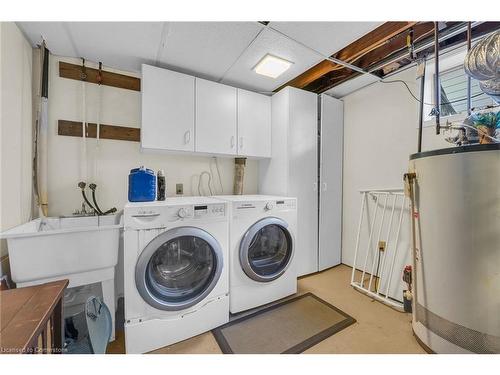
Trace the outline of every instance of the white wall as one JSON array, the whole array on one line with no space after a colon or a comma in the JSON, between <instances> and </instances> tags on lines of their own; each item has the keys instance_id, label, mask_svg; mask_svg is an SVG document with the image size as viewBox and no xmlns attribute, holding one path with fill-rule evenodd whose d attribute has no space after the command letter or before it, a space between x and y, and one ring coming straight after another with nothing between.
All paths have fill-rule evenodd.
<instances>
[{"instance_id":1,"label":"white wall","mask_svg":"<svg viewBox=\"0 0 500 375\"><path fill-rule=\"evenodd\" d=\"M410 95L401 83L386 84L376 83L342 98L344 102L344 136L343 203L342 262L349 265L353 264L355 246L360 207L360 189L403 188L403 175L407 170L409 155L417 151L418 117L418 104ZM438 148L448 147L451 145L444 141L442 136L436 136L434 127L426 127L423 132L423 151ZM419 83L416 79L416 69L412 68L392 76L389 80L400 79L406 81L416 96L419 97ZM408 224L404 225L401 241L402 246L408 247L410 242ZM368 227L364 224L362 240L367 240Z\"/></svg>"},{"instance_id":2,"label":"white wall","mask_svg":"<svg viewBox=\"0 0 500 375\"><path fill-rule=\"evenodd\" d=\"M49 90L49 186L48 190L49 202L49 215L71 214L75 209L80 208L82 200L80 190L77 185L81 178L80 164L81 158L81 138L57 135L57 123L58 119L82 121L82 84L78 81L58 77L58 60L79 64L81 60L51 56ZM191 195L192 176L209 169L210 157L189 155L153 154L142 153L138 142L101 140L99 148L98 176L95 180L98 186L98 201L101 208L106 209L114 206L120 209L127 202L128 174L130 169L143 165L154 170L165 169L168 196L175 195L175 183L184 183L184 195ZM140 127L141 114L140 109L140 93L134 91L102 86L102 98L101 123L134 127ZM247 160L244 188L244 194L252 194L257 192L258 176L258 163L254 160ZM232 194L234 167L234 158L219 158L224 192ZM87 122L96 122L97 110L98 86L94 84L87 84ZM94 181L95 139L87 139L88 159L88 182ZM212 163L213 176L216 177L215 165ZM197 195L197 180L194 187L194 194ZM87 62L86 66L97 67ZM127 72L119 72L124 74L135 75Z\"/></svg>"},{"instance_id":3,"label":"white wall","mask_svg":"<svg viewBox=\"0 0 500 375\"><path fill-rule=\"evenodd\" d=\"M32 114L31 86L32 76L32 48L15 24L11 22L0 22L0 83L1 87L0 98L0 140L1 144L0 165L0 212L0 231L13 227L29 220L30 212L31 186L31 148ZM0 256L4 256L6 252L6 243L3 239L0 244Z\"/></svg>"}]
</instances>

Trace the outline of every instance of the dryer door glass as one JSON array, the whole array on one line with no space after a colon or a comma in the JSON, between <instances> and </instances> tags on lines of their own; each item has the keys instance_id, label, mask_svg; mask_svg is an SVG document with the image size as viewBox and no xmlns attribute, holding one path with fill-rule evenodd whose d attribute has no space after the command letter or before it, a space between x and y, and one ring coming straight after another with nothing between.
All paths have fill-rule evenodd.
<instances>
[{"instance_id":1,"label":"dryer door glass","mask_svg":"<svg viewBox=\"0 0 500 375\"><path fill-rule=\"evenodd\" d=\"M180 234L178 229L171 231L180 235L166 232L151 241L141 255L147 254L136 269L136 282L139 291L145 300L155 307L165 310L178 310L187 308L199 302L212 290L220 276L222 265L221 249L215 239L202 230L194 228L180 228L186 230ZM199 233L187 234L186 231L200 231L203 236Z\"/></svg>"},{"instance_id":2,"label":"dryer door glass","mask_svg":"<svg viewBox=\"0 0 500 375\"><path fill-rule=\"evenodd\" d=\"M249 277L257 281L271 281L279 277L285 272L291 261L293 253L293 246L292 237L285 223L279 219L275 218L268 218L258 222L250 228L242 242L240 250L240 261L245 272Z\"/></svg>"}]
</instances>

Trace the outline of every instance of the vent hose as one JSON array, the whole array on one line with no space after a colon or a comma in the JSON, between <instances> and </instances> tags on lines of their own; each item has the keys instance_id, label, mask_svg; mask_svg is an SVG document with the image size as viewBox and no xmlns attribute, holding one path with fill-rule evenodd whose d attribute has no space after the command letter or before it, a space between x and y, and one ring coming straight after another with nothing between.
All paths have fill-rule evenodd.
<instances>
[{"instance_id":1,"label":"vent hose","mask_svg":"<svg viewBox=\"0 0 500 375\"><path fill-rule=\"evenodd\" d=\"M469 76L479 81L479 85L482 91L492 98L498 104L500 104L500 30L479 41L468 53L464 61L464 70Z\"/></svg>"},{"instance_id":2,"label":"vent hose","mask_svg":"<svg viewBox=\"0 0 500 375\"><path fill-rule=\"evenodd\" d=\"M235 172L234 177L233 194L236 195L242 195L243 193L244 181L246 158L235 158Z\"/></svg>"}]
</instances>

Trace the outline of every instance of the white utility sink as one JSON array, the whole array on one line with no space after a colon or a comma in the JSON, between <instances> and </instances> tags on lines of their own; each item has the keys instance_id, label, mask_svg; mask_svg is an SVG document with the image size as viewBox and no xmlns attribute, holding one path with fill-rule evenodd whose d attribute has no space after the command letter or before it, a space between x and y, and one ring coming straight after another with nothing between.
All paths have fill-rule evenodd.
<instances>
[{"instance_id":1,"label":"white utility sink","mask_svg":"<svg viewBox=\"0 0 500 375\"><path fill-rule=\"evenodd\" d=\"M119 216L112 215L108 216L60 217L39 218L1 233L0 238L7 239L11 277L18 287L25 287L63 279L69 279L68 288L77 287L101 282L103 298L112 314L114 328L115 295L114 286L115 267L118 261L118 255L120 232ZM114 329L112 337L114 340Z\"/></svg>"},{"instance_id":2,"label":"white utility sink","mask_svg":"<svg viewBox=\"0 0 500 375\"><path fill-rule=\"evenodd\" d=\"M64 276L70 280L70 287L82 285L88 282L82 283L82 273L90 273L111 268L114 269L118 258L119 225L117 216L92 216L88 217L60 217L37 219L11 229L1 234L1 238L7 239L12 280L19 286L27 286L60 279Z\"/></svg>"}]
</instances>

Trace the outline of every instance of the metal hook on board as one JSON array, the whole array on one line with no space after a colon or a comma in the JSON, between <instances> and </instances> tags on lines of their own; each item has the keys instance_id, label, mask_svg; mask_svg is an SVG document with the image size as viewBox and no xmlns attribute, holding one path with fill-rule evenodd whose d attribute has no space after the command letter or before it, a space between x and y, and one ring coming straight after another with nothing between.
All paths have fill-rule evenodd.
<instances>
[{"instance_id":1,"label":"metal hook on board","mask_svg":"<svg viewBox=\"0 0 500 375\"><path fill-rule=\"evenodd\" d=\"M101 85L102 83L102 62L99 62L99 66L97 76L97 81L98 85Z\"/></svg>"},{"instance_id":2,"label":"metal hook on board","mask_svg":"<svg viewBox=\"0 0 500 375\"><path fill-rule=\"evenodd\" d=\"M82 58L82 67L80 76L81 80L86 80L87 78L87 76L85 64L85 58Z\"/></svg>"}]
</instances>

